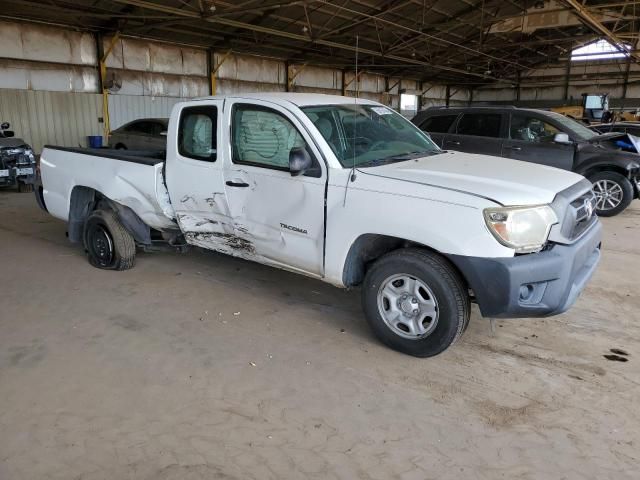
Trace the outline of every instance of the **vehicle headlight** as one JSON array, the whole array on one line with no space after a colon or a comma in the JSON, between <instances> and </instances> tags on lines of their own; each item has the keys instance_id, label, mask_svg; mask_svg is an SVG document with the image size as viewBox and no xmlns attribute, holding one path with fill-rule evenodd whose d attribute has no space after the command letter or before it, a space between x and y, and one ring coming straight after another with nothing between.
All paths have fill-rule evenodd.
<instances>
[{"instance_id":1,"label":"vehicle headlight","mask_svg":"<svg viewBox=\"0 0 640 480\"><path fill-rule=\"evenodd\" d=\"M557 216L549 205L540 205L538 206L521 206L494 208L488 208L483 211L486 223L494 237L503 245L515 249L516 253L529 253L541 250L547 240L552 225L558 222Z\"/></svg>"}]
</instances>

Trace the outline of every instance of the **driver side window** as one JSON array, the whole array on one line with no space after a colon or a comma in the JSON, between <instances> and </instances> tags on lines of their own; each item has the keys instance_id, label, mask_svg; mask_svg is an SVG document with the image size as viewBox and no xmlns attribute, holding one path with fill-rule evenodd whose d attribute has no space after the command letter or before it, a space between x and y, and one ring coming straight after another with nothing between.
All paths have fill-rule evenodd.
<instances>
[{"instance_id":1,"label":"driver side window","mask_svg":"<svg viewBox=\"0 0 640 480\"><path fill-rule=\"evenodd\" d=\"M300 147L309 150L304 139L296 127L284 116L278 112L267 108L254 105L245 105L241 104L234 107L232 124L233 128L232 137L233 163L253 165L285 171L289 171L289 153L293 148Z\"/></svg>"},{"instance_id":2,"label":"driver side window","mask_svg":"<svg viewBox=\"0 0 640 480\"><path fill-rule=\"evenodd\" d=\"M538 118L515 115L511 117L510 134L510 139L524 141L532 143L549 143L553 142L555 135L561 132L556 127Z\"/></svg>"}]
</instances>

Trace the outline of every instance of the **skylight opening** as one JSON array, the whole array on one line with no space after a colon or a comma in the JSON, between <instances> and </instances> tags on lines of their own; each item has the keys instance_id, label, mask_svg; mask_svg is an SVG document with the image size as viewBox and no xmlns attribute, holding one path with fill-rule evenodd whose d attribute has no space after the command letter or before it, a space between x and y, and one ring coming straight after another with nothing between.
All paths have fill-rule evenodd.
<instances>
[{"instance_id":1,"label":"skylight opening","mask_svg":"<svg viewBox=\"0 0 640 480\"><path fill-rule=\"evenodd\" d=\"M574 49L571 55L571 61L581 61L625 58L629 55L622 52L607 40L602 39L584 46ZM621 47L626 50L630 50L632 46L625 44L621 45Z\"/></svg>"}]
</instances>

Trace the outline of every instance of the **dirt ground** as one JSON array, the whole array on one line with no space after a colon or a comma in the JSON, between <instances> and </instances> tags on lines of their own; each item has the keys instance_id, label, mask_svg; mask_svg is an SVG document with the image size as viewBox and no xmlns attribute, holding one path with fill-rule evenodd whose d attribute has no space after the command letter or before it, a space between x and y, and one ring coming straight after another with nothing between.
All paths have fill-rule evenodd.
<instances>
[{"instance_id":1,"label":"dirt ground","mask_svg":"<svg viewBox=\"0 0 640 480\"><path fill-rule=\"evenodd\" d=\"M640 479L640 294L640 201L618 218L605 219L604 257L595 278L571 311L550 319L498 321L495 336L475 308L469 329L459 343L436 359L415 359L387 349L372 337L361 314L358 291L346 292L303 277L208 252L140 254L131 272L104 272L89 266L82 251L65 239L65 224L38 210L32 195L0 190L0 480L75 479L370 479ZM606 360L612 349L624 350L626 362Z\"/></svg>"}]
</instances>

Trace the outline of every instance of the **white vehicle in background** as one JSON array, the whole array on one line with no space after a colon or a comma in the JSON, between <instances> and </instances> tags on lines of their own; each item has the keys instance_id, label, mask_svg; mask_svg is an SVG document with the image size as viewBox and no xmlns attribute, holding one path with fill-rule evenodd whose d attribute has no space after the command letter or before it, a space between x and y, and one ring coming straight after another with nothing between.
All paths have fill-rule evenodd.
<instances>
[{"instance_id":1,"label":"white vehicle in background","mask_svg":"<svg viewBox=\"0 0 640 480\"><path fill-rule=\"evenodd\" d=\"M471 300L486 317L535 317L559 314L572 305L594 271L600 257L601 225L593 214L594 200L590 182L579 175L558 169L494 157L442 151L412 123L385 106L372 101L327 95L279 93L212 97L176 104L169 123L166 159L73 148L45 147L41 162L43 188L38 191L40 204L56 217L67 222L70 241L84 244L90 263L98 268L122 270L133 266L137 248L161 239L172 245L195 245L307 275L344 288L361 285L364 313L374 333L391 348L425 358L442 352L461 336L469 321Z\"/></svg>"}]
</instances>

